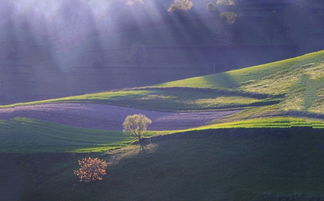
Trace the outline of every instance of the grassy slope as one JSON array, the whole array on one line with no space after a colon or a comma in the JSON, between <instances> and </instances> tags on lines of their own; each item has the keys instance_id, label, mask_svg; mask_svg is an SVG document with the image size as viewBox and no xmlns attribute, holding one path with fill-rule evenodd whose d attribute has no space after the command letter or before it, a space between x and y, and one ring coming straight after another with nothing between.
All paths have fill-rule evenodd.
<instances>
[{"instance_id":1,"label":"grassy slope","mask_svg":"<svg viewBox=\"0 0 324 201\"><path fill-rule=\"evenodd\" d=\"M35 185L33 190L26 194L22 200L28 201L49 200L94 201L103 200L126 201L156 200L163 201L192 201L203 200L207 201L222 200L231 200L235 201L248 200L274 200L272 199L250 199L267 192L277 195L292 195L296 193L303 193L315 196L323 196L324 180L323 170L324 166L323 149L324 137L319 130L293 128L289 129L227 129L204 131L204 135L194 132L178 137L156 141L144 152L137 154L137 147L116 151L113 156L124 155L123 159L118 163L113 163L109 168L109 174L104 181L93 184L79 184L71 173L76 166L76 161L80 156L59 161L52 161L49 165L36 157L33 161L28 159L30 166L37 170L32 175L39 177L42 182ZM54 167L59 167L55 176L43 172L48 166L50 171ZM112 155L99 155L99 157L110 160ZM306 197L303 201L313 200L309 197ZM63 163L67 164L65 166L59 165ZM283 200L278 198L273 201Z\"/></svg>"},{"instance_id":2,"label":"grassy slope","mask_svg":"<svg viewBox=\"0 0 324 201\"><path fill-rule=\"evenodd\" d=\"M278 117L250 119L256 117L282 115L285 110L291 110L312 113L323 113L323 63L324 51L297 58L225 73L167 83L161 85L129 90L107 92L28 103L24 103L20 105L62 101L103 103L160 110L188 110L205 109L248 108L239 114L226 118L230 123L216 124L192 129L182 138L165 137L164 140L155 142L151 151L123 159L120 163L110 165L110 174L105 181L92 185L78 184L72 173L78 159L84 156L75 156L53 160L49 154L39 158L34 154L21 158L21 164L27 173L27 180L33 179L21 200L71 200L86 201L111 200L119 201L162 200L176 201L217 200L241 200L245 195L247 200L266 192L278 194L308 193L314 195L323 195L324 179L322 172L324 167L323 154L323 146L324 140L321 129L295 128L296 126L305 127L323 128L324 124L316 120ZM75 152L100 151L129 143L132 139L115 132L76 128L26 119L16 119L0 122L0 151L17 152L43 152L62 151ZM110 160L110 154L99 156ZM161 134L184 131L169 131ZM260 128L258 129L241 129L243 128Z\"/></svg>"},{"instance_id":3,"label":"grassy slope","mask_svg":"<svg viewBox=\"0 0 324 201\"><path fill-rule=\"evenodd\" d=\"M165 83L158 85L118 91L113 91L47 100L9 105L0 107L13 107L13 106L63 101L72 102L86 102L110 104L154 110L167 111L178 111L218 109L229 109L238 108L247 110L228 119L229 121L276 115L288 115L291 113L296 113L307 116L317 116L313 114L324 114L324 51L320 51L298 57L262 65L205 76L197 77Z\"/></svg>"},{"instance_id":4,"label":"grassy slope","mask_svg":"<svg viewBox=\"0 0 324 201\"><path fill-rule=\"evenodd\" d=\"M274 95L287 93L287 91L295 81L299 80L301 75L306 74L310 75L315 79L323 78L324 58L324 51L320 51L293 58L275 62L231 71L205 76L191 78L172 82L164 83L157 86L166 87L182 87L205 88L210 88L230 90L240 90L248 92Z\"/></svg>"},{"instance_id":5,"label":"grassy slope","mask_svg":"<svg viewBox=\"0 0 324 201\"><path fill-rule=\"evenodd\" d=\"M78 128L51 123L23 118L15 118L17 119L5 120L0 121L0 152L18 152L22 153L27 152L90 152L107 150L129 144L133 139L117 131L109 131L90 129Z\"/></svg>"},{"instance_id":6,"label":"grassy slope","mask_svg":"<svg viewBox=\"0 0 324 201\"><path fill-rule=\"evenodd\" d=\"M279 115L284 113L288 113L292 111L311 115L315 113L320 114L324 114L324 90L324 50L294 58L271 63L227 72L223 73L193 78L161 84L160 87L181 87L210 88L249 93L276 95L281 95L283 98L279 101L281 103L252 109L240 114L234 115L238 119L269 115Z\"/></svg>"},{"instance_id":7,"label":"grassy slope","mask_svg":"<svg viewBox=\"0 0 324 201\"><path fill-rule=\"evenodd\" d=\"M0 121L0 153L9 152L21 153L52 152L70 152L77 153L100 152L125 146L130 144L134 139L118 131L109 131L71 127L58 124L35 120L24 118L16 118L9 120L4 120ZM275 118L267 118L247 120L227 123L215 124L184 130L162 131L151 131L147 132L146 137L195 131L215 129L244 128L286 128L301 127L324 128L324 121L307 120L298 118L283 118L277 117Z\"/></svg>"},{"instance_id":8,"label":"grassy slope","mask_svg":"<svg viewBox=\"0 0 324 201\"><path fill-rule=\"evenodd\" d=\"M313 114L324 114L324 93L323 88L324 80L324 51L321 51L295 58L263 65L211 75L186 79L152 86L133 89L98 93L18 104L0 107L10 107L23 105L65 101L70 102L85 102L110 104L149 109L173 111L178 110L240 109L244 109L243 111L228 117L211 125L187 130L217 129L221 128L246 127L256 128L261 127L292 127L296 125L305 126L311 126L315 128L323 128L323 123L309 119L287 118L271 118L276 116L298 115L312 117L318 117ZM13 120L0 122L1 151L16 152L30 151L34 152L41 151L70 151L77 152L100 151L127 144L131 140L118 132L83 129L24 119ZM169 131L156 133L160 134L167 134L184 131ZM294 111L299 113L288 113Z\"/></svg>"},{"instance_id":9,"label":"grassy slope","mask_svg":"<svg viewBox=\"0 0 324 201\"><path fill-rule=\"evenodd\" d=\"M181 88L154 88L150 87L146 88L127 89L119 91L112 91L69 97L37 101L5 105L0 106L0 108L14 107L19 106L48 103L59 102L82 102L91 103L108 104L152 110L163 111L182 111L199 110L216 109L239 108L256 105L268 105L279 98L259 98L258 95L252 94L244 94L233 92L229 93L225 91L192 89L188 88L184 90Z\"/></svg>"},{"instance_id":10,"label":"grassy slope","mask_svg":"<svg viewBox=\"0 0 324 201\"><path fill-rule=\"evenodd\" d=\"M288 117L272 117L268 118L265 118L253 119L238 121L231 122L225 123L221 123L213 124L196 128L185 130L188 131L199 130L214 129L235 128L285 128L304 127L308 127L317 129L321 129L324 128L324 121L322 121L307 119Z\"/></svg>"}]
</instances>

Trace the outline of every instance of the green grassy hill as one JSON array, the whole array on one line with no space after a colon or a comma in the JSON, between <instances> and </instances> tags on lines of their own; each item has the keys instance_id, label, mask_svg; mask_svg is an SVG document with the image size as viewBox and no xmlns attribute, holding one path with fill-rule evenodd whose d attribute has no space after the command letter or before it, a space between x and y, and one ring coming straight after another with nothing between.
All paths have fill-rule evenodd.
<instances>
[{"instance_id":1,"label":"green grassy hill","mask_svg":"<svg viewBox=\"0 0 324 201\"><path fill-rule=\"evenodd\" d=\"M215 74L164 83L158 85L114 91L105 92L40 101L2 106L0 107L9 107L21 105L54 102L84 102L108 104L153 110L166 111L181 111L200 110L223 109L240 109L245 110L225 120L229 121L247 119L269 116L295 116L319 118L323 118L324 112L324 51L320 51L298 57L257 66Z\"/></svg>"},{"instance_id":2,"label":"green grassy hill","mask_svg":"<svg viewBox=\"0 0 324 201\"><path fill-rule=\"evenodd\" d=\"M80 201L99 201L103 200L128 201L156 200L165 201L213 201L217 200L230 201L280 201L284 200L297 201L323 200L324 139L323 134L324 124L323 120L324 110L323 90L324 72L324 51L322 51L291 59L243 69L144 87L98 93L55 99L1 106L3 108L24 105L58 102L92 103L107 104L161 111L224 110L241 109L241 112L213 122L209 125L185 130L163 131L148 132L151 142L143 152L136 145L126 146L135 140L120 132L78 128L24 118L18 118L0 121L0 164L5 164L0 171L0 176L5 175L7 179L19 174L21 182L16 181L10 188L5 184L0 182L0 189L10 189L19 186L24 189L18 196L21 201L61 200ZM77 160L86 156L100 157L110 162L109 174L104 181L91 184L80 184L73 175L73 171L77 166Z\"/></svg>"},{"instance_id":3,"label":"green grassy hill","mask_svg":"<svg viewBox=\"0 0 324 201\"><path fill-rule=\"evenodd\" d=\"M169 134L194 130L218 129L225 128L270 128L275 127L284 128L300 126L304 127L323 128L324 108L324 50L291 59L222 73L165 83L157 85L116 91L112 91L55 99L1 106L3 108L24 105L58 102L70 102L107 104L161 111L224 110L238 109L243 111L213 122L211 125L179 131L168 131L152 132L148 135L157 134ZM132 139L119 132L77 128L28 119L19 118L10 120L4 120L0 122L1 152L84 152L103 151L128 144Z\"/></svg>"}]
</instances>

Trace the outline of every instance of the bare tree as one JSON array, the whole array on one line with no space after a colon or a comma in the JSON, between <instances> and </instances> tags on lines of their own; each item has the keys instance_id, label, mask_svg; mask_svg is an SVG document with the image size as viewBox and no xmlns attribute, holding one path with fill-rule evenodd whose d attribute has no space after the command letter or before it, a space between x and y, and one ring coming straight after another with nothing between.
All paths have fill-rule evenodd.
<instances>
[{"instance_id":1,"label":"bare tree","mask_svg":"<svg viewBox=\"0 0 324 201\"><path fill-rule=\"evenodd\" d=\"M146 131L148 127L152 122L149 118L142 114L133 114L135 115L130 115L126 117L123 123L124 132L127 132L132 136L137 138L140 143L141 141L141 140L145 131Z\"/></svg>"}]
</instances>

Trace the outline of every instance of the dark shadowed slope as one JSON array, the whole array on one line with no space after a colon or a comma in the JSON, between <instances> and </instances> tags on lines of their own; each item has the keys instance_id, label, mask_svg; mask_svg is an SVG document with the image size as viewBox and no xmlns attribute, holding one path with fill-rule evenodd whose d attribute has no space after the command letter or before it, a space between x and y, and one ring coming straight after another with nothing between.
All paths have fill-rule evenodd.
<instances>
[{"instance_id":1,"label":"dark shadowed slope","mask_svg":"<svg viewBox=\"0 0 324 201\"><path fill-rule=\"evenodd\" d=\"M101 200L126 201L143 201L147 200L168 201L243 201L251 200L258 201L270 200L275 201L289 200L294 201L323 201L324 176L323 139L322 131L318 129L300 128L293 129L235 129L187 133L174 138L155 141L150 146L146 147L146 151L139 154L136 146L117 151L116 158L127 155L117 163L111 164L109 168L109 174L103 181L89 185L77 183L75 178L71 173L76 166L78 160L81 156L59 160L55 160L54 155L48 155L42 158L34 153L33 159L25 163L36 170L30 172L43 183L36 185L32 191L26 194L22 201L41 201L45 200L52 201L64 200L77 201L97 201ZM53 167L57 167L55 176L43 173L42 170L53 172ZM305 199L293 199L295 194L306 195ZM95 155L108 160L110 155L101 155ZM21 157L23 161L30 157ZM262 195L268 195L268 197L262 199ZM50 156L53 160L47 160Z\"/></svg>"},{"instance_id":2,"label":"dark shadowed slope","mask_svg":"<svg viewBox=\"0 0 324 201\"><path fill-rule=\"evenodd\" d=\"M19 167L17 161L13 160L10 155L0 155L0 164L5 164L6 167L0 169L0 200L3 201L17 201L21 200L22 191L23 191L24 180L24 176L23 169Z\"/></svg>"}]
</instances>

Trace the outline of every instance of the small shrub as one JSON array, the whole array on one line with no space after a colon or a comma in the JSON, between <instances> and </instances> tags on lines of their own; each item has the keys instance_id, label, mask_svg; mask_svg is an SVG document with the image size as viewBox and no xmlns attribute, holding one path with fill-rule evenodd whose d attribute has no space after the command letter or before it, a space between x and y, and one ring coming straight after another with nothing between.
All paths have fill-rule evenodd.
<instances>
[{"instance_id":1,"label":"small shrub","mask_svg":"<svg viewBox=\"0 0 324 201\"><path fill-rule=\"evenodd\" d=\"M211 2L210 1L207 5L207 10L210 11L215 11L217 8L215 4Z\"/></svg>"},{"instance_id":2,"label":"small shrub","mask_svg":"<svg viewBox=\"0 0 324 201\"><path fill-rule=\"evenodd\" d=\"M221 12L220 17L224 19L225 19L228 24L234 24L236 21L238 16L237 13L233 12Z\"/></svg>"},{"instance_id":3,"label":"small shrub","mask_svg":"<svg viewBox=\"0 0 324 201\"><path fill-rule=\"evenodd\" d=\"M177 10L190 10L193 6L193 5L192 1L188 0L174 0L174 1L170 6L168 10L169 12L173 12Z\"/></svg>"},{"instance_id":4,"label":"small shrub","mask_svg":"<svg viewBox=\"0 0 324 201\"><path fill-rule=\"evenodd\" d=\"M103 175L104 177L107 173L106 168L107 170L108 165L109 164L105 161L98 158L94 158L88 157L90 158L85 158L78 161L80 168L74 171L74 174L79 178L80 182L91 182L103 180Z\"/></svg>"}]
</instances>

